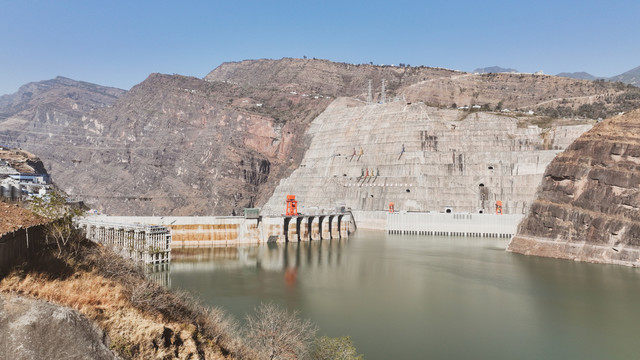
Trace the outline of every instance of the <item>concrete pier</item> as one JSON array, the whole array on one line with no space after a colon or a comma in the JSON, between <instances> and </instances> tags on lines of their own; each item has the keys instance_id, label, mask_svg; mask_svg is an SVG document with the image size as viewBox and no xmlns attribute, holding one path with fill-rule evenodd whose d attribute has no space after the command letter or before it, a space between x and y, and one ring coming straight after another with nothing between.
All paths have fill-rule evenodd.
<instances>
[{"instance_id":1,"label":"concrete pier","mask_svg":"<svg viewBox=\"0 0 640 360\"><path fill-rule=\"evenodd\" d=\"M168 228L162 226L120 223L99 221L96 219L85 218L78 221L76 226L85 231L85 235L88 239L109 247L126 258L130 258L136 261L141 261L147 264L154 264L169 263L171 258L171 234Z\"/></svg>"}]
</instances>

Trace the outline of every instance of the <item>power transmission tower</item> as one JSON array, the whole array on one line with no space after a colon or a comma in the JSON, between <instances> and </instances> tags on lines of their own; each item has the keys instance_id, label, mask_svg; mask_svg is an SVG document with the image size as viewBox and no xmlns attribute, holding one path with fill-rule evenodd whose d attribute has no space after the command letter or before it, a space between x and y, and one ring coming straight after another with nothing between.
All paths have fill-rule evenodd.
<instances>
[{"instance_id":1,"label":"power transmission tower","mask_svg":"<svg viewBox=\"0 0 640 360\"><path fill-rule=\"evenodd\" d=\"M381 92L381 102L383 105L386 101L385 86L385 79L382 79Z\"/></svg>"},{"instance_id":2,"label":"power transmission tower","mask_svg":"<svg viewBox=\"0 0 640 360\"><path fill-rule=\"evenodd\" d=\"M369 106L372 102L372 80L368 80L368 94L367 103Z\"/></svg>"}]
</instances>

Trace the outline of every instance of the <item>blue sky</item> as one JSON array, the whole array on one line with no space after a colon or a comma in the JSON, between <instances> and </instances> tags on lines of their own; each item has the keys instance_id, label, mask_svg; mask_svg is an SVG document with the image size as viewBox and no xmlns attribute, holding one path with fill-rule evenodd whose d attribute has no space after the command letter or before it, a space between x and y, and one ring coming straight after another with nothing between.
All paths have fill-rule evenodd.
<instances>
[{"instance_id":1,"label":"blue sky","mask_svg":"<svg viewBox=\"0 0 640 360\"><path fill-rule=\"evenodd\" d=\"M12 93L27 82L45 80L59 75L104 85L128 89L154 72L202 77L223 62L262 58L313 57L342 62L360 63L424 65L470 71L476 68L497 65L527 72L543 71L550 74L566 71L586 71L597 76L613 76L640 65L640 48L637 37L640 33L640 1L561 1L491 1L331 1L137 1L66 1L0 0L0 94Z\"/></svg>"}]
</instances>

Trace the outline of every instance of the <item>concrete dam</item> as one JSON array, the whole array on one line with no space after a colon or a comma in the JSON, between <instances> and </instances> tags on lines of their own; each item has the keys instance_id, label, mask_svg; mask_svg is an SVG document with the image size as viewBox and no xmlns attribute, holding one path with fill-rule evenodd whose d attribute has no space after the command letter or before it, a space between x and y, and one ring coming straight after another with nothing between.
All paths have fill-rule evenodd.
<instances>
[{"instance_id":1,"label":"concrete dam","mask_svg":"<svg viewBox=\"0 0 640 360\"><path fill-rule=\"evenodd\" d=\"M352 217L350 213L332 212L325 213L256 217L226 216L141 216L137 217L97 215L84 218L80 222L85 229L107 229L99 233L101 242L120 242L119 231L108 230L133 227L142 228L137 232L143 232L147 227L160 226L167 228L171 233L170 248L195 247L210 247L252 245L269 242L309 241L316 240L345 239L353 229Z\"/></svg>"},{"instance_id":2,"label":"concrete dam","mask_svg":"<svg viewBox=\"0 0 640 360\"><path fill-rule=\"evenodd\" d=\"M544 129L526 122L533 118L523 114L513 115L434 108L421 103L394 102L386 104L367 105L354 99L340 98L335 101L319 116L314 120L308 132L311 142L299 168L287 178L282 180L272 196L262 209L261 214L280 214L284 205L283 199L290 194L297 196L302 213L311 208L329 209L344 205L357 213L356 222L366 224L381 218L376 212L386 211L392 202L396 211L450 213L495 214L500 201L502 214L525 214L533 200L547 165L576 138L593 126L588 124L559 126ZM370 227L380 228L381 221L377 221L378 225ZM374 217L368 218L369 211Z\"/></svg>"},{"instance_id":3,"label":"concrete dam","mask_svg":"<svg viewBox=\"0 0 640 360\"><path fill-rule=\"evenodd\" d=\"M530 124L532 118L523 114L513 115L434 108L421 103L396 102L370 105L348 98L339 98L313 121L307 134L312 139L300 166L287 178L282 180L270 199L255 217L229 217L219 216L181 217L159 216L135 217L93 216L89 221L164 226L171 230L171 248L232 246L248 244L345 238L357 227L384 230L391 234L511 237L532 203L546 167L554 157L592 126L588 124L557 126L544 129ZM285 216L285 198L296 197L301 215Z\"/></svg>"}]
</instances>

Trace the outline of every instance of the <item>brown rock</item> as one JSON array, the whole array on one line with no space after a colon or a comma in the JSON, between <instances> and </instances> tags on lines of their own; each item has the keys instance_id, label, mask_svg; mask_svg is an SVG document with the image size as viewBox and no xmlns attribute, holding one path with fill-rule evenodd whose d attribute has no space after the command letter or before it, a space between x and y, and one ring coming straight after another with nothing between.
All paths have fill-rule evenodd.
<instances>
[{"instance_id":1,"label":"brown rock","mask_svg":"<svg viewBox=\"0 0 640 360\"><path fill-rule=\"evenodd\" d=\"M571 259L583 261L640 266L640 131L640 109L624 115L613 117L599 124L576 140L566 151L558 155L546 169L545 178L538 192L537 199L533 204L528 215L519 226L518 232L508 245L508 251L526 254Z\"/></svg>"}]
</instances>

